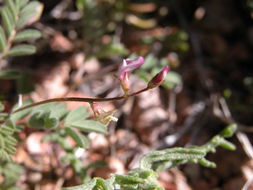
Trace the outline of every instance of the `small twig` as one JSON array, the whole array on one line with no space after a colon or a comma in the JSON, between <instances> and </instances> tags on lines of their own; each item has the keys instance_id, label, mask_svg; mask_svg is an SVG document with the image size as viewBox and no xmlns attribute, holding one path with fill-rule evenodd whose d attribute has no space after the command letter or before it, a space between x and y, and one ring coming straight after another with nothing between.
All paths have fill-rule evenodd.
<instances>
[{"instance_id":1,"label":"small twig","mask_svg":"<svg viewBox=\"0 0 253 190\"><path fill-rule=\"evenodd\" d=\"M213 111L214 115L220 119L222 121L227 124L231 124L236 123L238 126L238 130L241 131L246 132L253 133L253 126L247 126L243 124L239 123L233 119L233 118L230 111L224 98L221 98L216 95L212 98L213 104ZM221 110L220 108L219 106L221 106ZM224 100L219 100L222 99Z\"/></svg>"},{"instance_id":2,"label":"small twig","mask_svg":"<svg viewBox=\"0 0 253 190\"><path fill-rule=\"evenodd\" d=\"M168 110L169 115L169 119L171 123L171 126L173 126L177 119L175 118L177 118L175 110L176 108L176 94L175 90L171 90L169 94L169 106L167 112Z\"/></svg>"},{"instance_id":3,"label":"small twig","mask_svg":"<svg viewBox=\"0 0 253 190\"><path fill-rule=\"evenodd\" d=\"M99 73L90 74L89 76L82 78L83 75L85 71L84 70L84 65L86 64L83 64L78 70L74 77L73 76L74 80L72 84L71 84L69 89L68 90L65 94L65 96L71 92L73 90L78 87L81 83L91 80L96 79L101 77L105 74L107 74L109 73L116 68L116 65L112 65L105 68L102 68L99 72ZM85 63L85 60L84 61Z\"/></svg>"},{"instance_id":4,"label":"small twig","mask_svg":"<svg viewBox=\"0 0 253 190\"><path fill-rule=\"evenodd\" d=\"M61 1L58 5L56 5L52 11L49 13L55 18L61 18L62 15L64 11L64 9L65 11L70 4L71 2L71 0L65 0Z\"/></svg>"},{"instance_id":5,"label":"small twig","mask_svg":"<svg viewBox=\"0 0 253 190\"><path fill-rule=\"evenodd\" d=\"M250 159L253 159L253 148L250 141L245 133L241 132L242 131L237 131L236 135L242 146L245 152ZM236 123L234 119L233 120L232 115L226 102L224 98L222 97L220 97L219 100L220 105L225 118L226 118L226 120L231 122L232 123Z\"/></svg>"},{"instance_id":6,"label":"small twig","mask_svg":"<svg viewBox=\"0 0 253 190\"><path fill-rule=\"evenodd\" d=\"M238 131L236 134L236 135L242 146L245 152L250 159L253 159L253 148L249 139L245 133Z\"/></svg>"},{"instance_id":7,"label":"small twig","mask_svg":"<svg viewBox=\"0 0 253 190\"><path fill-rule=\"evenodd\" d=\"M166 146L171 146L175 144L193 125L196 121L199 116L204 110L206 106L206 105L203 101L197 103L193 105L192 106L192 110L193 108L192 114L189 115L186 119L183 125L179 127L179 130L175 133L166 137L165 136Z\"/></svg>"}]
</instances>

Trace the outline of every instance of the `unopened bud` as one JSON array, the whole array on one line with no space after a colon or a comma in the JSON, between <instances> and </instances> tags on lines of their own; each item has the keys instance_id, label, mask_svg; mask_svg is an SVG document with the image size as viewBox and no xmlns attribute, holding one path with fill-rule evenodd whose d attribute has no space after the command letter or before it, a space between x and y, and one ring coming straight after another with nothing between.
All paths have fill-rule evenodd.
<instances>
[{"instance_id":1,"label":"unopened bud","mask_svg":"<svg viewBox=\"0 0 253 190\"><path fill-rule=\"evenodd\" d=\"M122 64L119 69L118 73L118 77L121 83L121 85L124 91L125 95L127 95L130 88L130 84L129 77L130 72L144 64L144 58L140 56L141 57L137 57L139 58L133 60L129 59L124 59Z\"/></svg>"},{"instance_id":2,"label":"unopened bud","mask_svg":"<svg viewBox=\"0 0 253 190\"><path fill-rule=\"evenodd\" d=\"M121 81L121 85L124 91L125 95L127 95L130 88L130 84L129 77L128 73L125 72L123 75L123 77Z\"/></svg>"},{"instance_id":3,"label":"unopened bud","mask_svg":"<svg viewBox=\"0 0 253 190\"><path fill-rule=\"evenodd\" d=\"M163 69L150 80L147 86L149 89L154 88L162 84L164 81L168 72L169 72L169 66L165 66Z\"/></svg>"}]
</instances>

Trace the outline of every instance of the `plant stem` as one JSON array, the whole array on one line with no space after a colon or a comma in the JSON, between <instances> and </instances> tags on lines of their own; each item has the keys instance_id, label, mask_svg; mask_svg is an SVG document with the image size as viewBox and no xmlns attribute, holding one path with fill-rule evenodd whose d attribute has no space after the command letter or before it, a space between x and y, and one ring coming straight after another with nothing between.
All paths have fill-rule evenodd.
<instances>
[{"instance_id":1,"label":"plant stem","mask_svg":"<svg viewBox=\"0 0 253 190\"><path fill-rule=\"evenodd\" d=\"M71 101L76 102L87 102L89 103L98 102L115 101L129 98L130 97L135 96L139 94L148 90L147 86L146 88L143 89L133 93L126 96L122 96L110 98L83 98L73 97L59 98L55 98L42 101L31 104L20 108L12 112L12 113L16 113L24 110L27 109L40 105L53 102L67 102Z\"/></svg>"}]
</instances>

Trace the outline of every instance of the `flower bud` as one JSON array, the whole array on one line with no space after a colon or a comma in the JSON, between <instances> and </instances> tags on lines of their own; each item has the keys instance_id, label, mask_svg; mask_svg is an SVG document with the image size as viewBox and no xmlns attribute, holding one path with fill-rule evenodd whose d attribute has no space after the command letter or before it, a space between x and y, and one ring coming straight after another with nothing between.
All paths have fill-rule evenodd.
<instances>
[{"instance_id":1,"label":"flower bud","mask_svg":"<svg viewBox=\"0 0 253 190\"><path fill-rule=\"evenodd\" d=\"M134 60L128 59L124 59L122 64L119 69L118 76L119 79L121 83L121 85L126 95L127 95L128 92L130 88L129 75L130 71L131 71L139 67L144 64L144 58L141 56Z\"/></svg>"},{"instance_id":2,"label":"flower bud","mask_svg":"<svg viewBox=\"0 0 253 190\"><path fill-rule=\"evenodd\" d=\"M150 80L147 86L147 88L152 89L150 88L154 88L162 84L164 81L168 72L169 72L169 66L165 66L163 69Z\"/></svg>"},{"instance_id":3,"label":"flower bud","mask_svg":"<svg viewBox=\"0 0 253 190\"><path fill-rule=\"evenodd\" d=\"M121 85L125 93L126 94L127 94L130 88L129 75L129 74L125 72L123 75L123 77L121 81Z\"/></svg>"}]
</instances>

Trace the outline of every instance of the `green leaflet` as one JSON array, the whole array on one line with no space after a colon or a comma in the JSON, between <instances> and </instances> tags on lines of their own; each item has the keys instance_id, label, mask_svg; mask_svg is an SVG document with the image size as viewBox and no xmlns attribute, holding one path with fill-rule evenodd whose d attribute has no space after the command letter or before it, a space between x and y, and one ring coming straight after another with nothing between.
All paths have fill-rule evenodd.
<instances>
[{"instance_id":1,"label":"green leaflet","mask_svg":"<svg viewBox=\"0 0 253 190\"><path fill-rule=\"evenodd\" d=\"M207 154L202 150L198 150L191 148L182 148L178 147L180 148L172 148L159 151L150 152L143 157L140 162L140 168L145 169L143 168L154 169L153 166L153 165L159 163L159 162L164 165L164 162L171 162L171 165L168 166L172 167L177 163L181 163L181 161L189 161L195 159L202 159ZM156 168L159 168L157 165Z\"/></svg>"},{"instance_id":2,"label":"green leaflet","mask_svg":"<svg viewBox=\"0 0 253 190\"><path fill-rule=\"evenodd\" d=\"M12 33L13 29L14 29L15 23L13 23L14 19L13 21L13 16L12 16L10 11L8 7L4 7L1 10L1 12L3 27L6 29L8 36Z\"/></svg>"},{"instance_id":3,"label":"green leaflet","mask_svg":"<svg viewBox=\"0 0 253 190\"><path fill-rule=\"evenodd\" d=\"M19 179L23 172L24 171L22 166L16 163L7 161L0 161L0 175L4 177L4 179L5 180L1 181L0 188L2 190L19 190L19 188L17 184L18 179Z\"/></svg>"},{"instance_id":4,"label":"green leaflet","mask_svg":"<svg viewBox=\"0 0 253 190\"><path fill-rule=\"evenodd\" d=\"M31 1L33 2L30 2L22 9L20 14L20 18L17 23L17 29L20 29L29 24L31 24L37 21L40 17L42 13L43 7L43 6L40 2L36 1Z\"/></svg>"},{"instance_id":5,"label":"green leaflet","mask_svg":"<svg viewBox=\"0 0 253 190\"><path fill-rule=\"evenodd\" d=\"M215 163L208 160L204 158L203 158L199 160L198 163L203 166L206 167L211 168L215 168L216 166L216 164Z\"/></svg>"},{"instance_id":6,"label":"green leaflet","mask_svg":"<svg viewBox=\"0 0 253 190\"><path fill-rule=\"evenodd\" d=\"M24 7L29 1L30 0L16 0L16 3L19 9Z\"/></svg>"},{"instance_id":7,"label":"green leaflet","mask_svg":"<svg viewBox=\"0 0 253 190\"><path fill-rule=\"evenodd\" d=\"M58 127L59 123L59 122L58 118L54 117L52 117L50 112L46 112L44 115L44 125L46 129L50 129Z\"/></svg>"},{"instance_id":8,"label":"green leaflet","mask_svg":"<svg viewBox=\"0 0 253 190\"><path fill-rule=\"evenodd\" d=\"M5 108L5 107L0 101L0 112L4 110Z\"/></svg>"},{"instance_id":9,"label":"green leaflet","mask_svg":"<svg viewBox=\"0 0 253 190\"><path fill-rule=\"evenodd\" d=\"M83 120L88 117L88 113L89 114L87 110L84 106L81 106L75 109L70 111L65 120L65 122L67 125L72 123L76 121Z\"/></svg>"},{"instance_id":10,"label":"green leaflet","mask_svg":"<svg viewBox=\"0 0 253 190\"><path fill-rule=\"evenodd\" d=\"M49 108L50 112L50 116L53 117L57 118L59 120L63 119L66 115L68 112L66 104L55 104L55 105Z\"/></svg>"},{"instance_id":11,"label":"green leaflet","mask_svg":"<svg viewBox=\"0 0 253 190\"><path fill-rule=\"evenodd\" d=\"M88 139L83 135L79 132L71 128L67 127L65 127L65 132L74 139L77 144L77 146L81 147L82 148L87 148L88 146Z\"/></svg>"},{"instance_id":12,"label":"green leaflet","mask_svg":"<svg viewBox=\"0 0 253 190\"><path fill-rule=\"evenodd\" d=\"M31 45L17 45L12 48L10 50L7 54L7 56L17 56L30 55L36 52L36 50L35 46Z\"/></svg>"},{"instance_id":13,"label":"green leaflet","mask_svg":"<svg viewBox=\"0 0 253 190\"><path fill-rule=\"evenodd\" d=\"M55 128L59 125L59 121L56 117L52 117L50 111L44 111L46 112L41 111L37 111L31 116L28 122L28 124L30 127L37 128L44 128L48 129Z\"/></svg>"},{"instance_id":14,"label":"green leaflet","mask_svg":"<svg viewBox=\"0 0 253 190\"><path fill-rule=\"evenodd\" d=\"M37 39L41 37L41 32L37 30L33 29L25 29L27 30L23 30L23 31L18 33L15 37L13 41L16 42L21 42L29 40L33 40Z\"/></svg>"},{"instance_id":15,"label":"green leaflet","mask_svg":"<svg viewBox=\"0 0 253 190\"><path fill-rule=\"evenodd\" d=\"M5 33L1 25L0 28L0 51L3 51L5 49L6 43L6 38Z\"/></svg>"},{"instance_id":16,"label":"green leaflet","mask_svg":"<svg viewBox=\"0 0 253 190\"><path fill-rule=\"evenodd\" d=\"M104 125L99 122L91 120L82 120L84 121L80 120L82 121L77 121L72 123L67 126L72 127L82 130L80 131L89 132L94 132L103 134L107 134L107 129Z\"/></svg>"},{"instance_id":17,"label":"green leaflet","mask_svg":"<svg viewBox=\"0 0 253 190\"><path fill-rule=\"evenodd\" d=\"M16 16L18 13L18 9L16 5L13 0L6 0L6 3L7 5L10 9L11 13L14 17L14 22L16 20Z\"/></svg>"},{"instance_id":18,"label":"green leaflet","mask_svg":"<svg viewBox=\"0 0 253 190\"><path fill-rule=\"evenodd\" d=\"M116 175L115 178L116 183L119 184L125 184L123 185L129 184L133 185L136 184L145 183L145 180L142 179L136 176L122 175Z\"/></svg>"},{"instance_id":19,"label":"green leaflet","mask_svg":"<svg viewBox=\"0 0 253 190\"><path fill-rule=\"evenodd\" d=\"M224 130L220 132L220 136L225 137L230 137L234 134L237 129L237 125L236 124L232 124L230 125L224 129Z\"/></svg>"},{"instance_id":20,"label":"green leaflet","mask_svg":"<svg viewBox=\"0 0 253 190\"><path fill-rule=\"evenodd\" d=\"M28 109L26 109L16 113L12 113L10 116L10 120L14 123L19 120L23 118L29 114L31 112L32 108ZM22 106L24 106L34 103L30 100L26 100L28 101L24 101ZM14 111L19 108L21 108L17 106L19 105L15 105L13 108L13 112Z\"/></svg>"},{"instance_id":21,"label":"green leaflet","mask_svg":"<svg viewBox=\"0 0 253 190\"><path fill-rule=\"evenodd\" d=\"M96 179L94 179L89 182L85 184L77 186L67 188L63 188L63 190L93 190L93 189L96 185Z\"/></svg>"}]
</instances>

